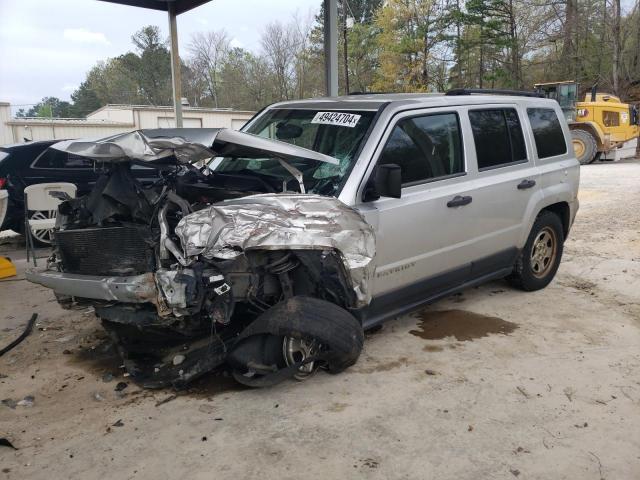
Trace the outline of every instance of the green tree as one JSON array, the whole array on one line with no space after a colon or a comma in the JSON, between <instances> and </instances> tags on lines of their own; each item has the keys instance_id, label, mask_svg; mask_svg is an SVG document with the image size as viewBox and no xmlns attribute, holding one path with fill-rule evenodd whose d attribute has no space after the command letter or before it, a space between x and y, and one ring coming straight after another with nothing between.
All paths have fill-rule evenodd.
<instances>
[{"instance_id":1,"label":"green tree","mask_svg":"<svg viewBox=\"0 0 640 480\"><path fill-rule=\"evenodd\" d=\"M28 117L57 118L67 118L72 116L72 107L70 103L66 101L63 101L55 97L44 97L42 100L28 110L20 109L15 116L19 118Z\"/></svg>"},{"instance_id":2,"label":"green tree","mask_svg":"<svg viewBox=\"0 0 640 480\"><path fill-rule=\"evenodd\" d=\"M171 74L171 66L170 53L165 42L161 38L158 26L146 26L132 36L132 41L137 49L137 53L130 52L118 58L130 79L135 82L142 97L151 105L167 105L171 103L172 99Z\"/></svg>"},{"instance_id":3,"label":"green tree","mask_svg":"<svg viewBox=\"0 0 640 480\"><path fill-rule=\"evenodd\" d=\"M88 114L96 110L102 106L95 90L91 88L89 81L85 80L80 85L71 95L73 103L71 113L72 111L73 116L80 117L84 117Z\"/></svg>"}]
</instances>

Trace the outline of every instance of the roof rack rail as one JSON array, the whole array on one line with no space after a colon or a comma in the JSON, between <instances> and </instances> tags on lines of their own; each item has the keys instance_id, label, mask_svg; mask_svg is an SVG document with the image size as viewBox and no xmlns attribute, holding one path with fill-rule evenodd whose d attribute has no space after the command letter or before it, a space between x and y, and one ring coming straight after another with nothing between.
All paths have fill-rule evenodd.
<instances>
[{"instance_id":1,"label":"roof rack rail","mask_svg":"<svg viewBox=\"0 0 640 480\"><path fill-rule=\"evenodd\" d=\"M386 95L395 93L399 93L397 92L385 92L379 91L371 92L355 91L351 91L346 94L349 96L370 95Z\"/></svg>"},{"instance_id":2,"label":"roof rack rail","mask_svg":"<svg viewBox=\"0 0 640 480\"><path fill-rule=\"evenodd\" d=\"M448 91L444 94L448 96L467 95L476 94L499 95L519 96L540 98L544 98L543 94L535 92L514 90L502 89L491 89L469 88L455 88Z\"/></svg>"}]
</instances>

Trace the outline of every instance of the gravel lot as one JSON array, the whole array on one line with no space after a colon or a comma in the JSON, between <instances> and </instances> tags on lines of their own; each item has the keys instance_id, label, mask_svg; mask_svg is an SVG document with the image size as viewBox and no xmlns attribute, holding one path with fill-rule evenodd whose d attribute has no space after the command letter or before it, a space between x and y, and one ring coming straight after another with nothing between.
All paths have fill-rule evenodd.
<instances>
[{"instance_id":1,"label":"gravel lot","mask_svg":"<svg viewBox=\"0 0 640 480\"><path fill-rule=\"evenodd\" d=\"M37 327L28 339L0 360L0 425L0 436L8 438L18 450L0 446L0 467L5 478L191 478L285 479L314 478L475 479L481 478L556 479L640 479L640 160L612 164L596 164L582 168L581 207L556 280L545 290L530 294L514 291L505 282L494 282L437 303L425 310L388 322L380 332L369 334L359 363L336 377L321 372L306 383L288 382L266 390L244 390L222 375L210 375L185 392L142 391L124 377L118 360L91 312L68 312L60 309L49 291L18 279L0 282L0 347L17 337L33 311L39 314ZM24 272L23 254L10 245L1 246ZM23 399L32 395L33 406L12 404ZM125 389L116 392L118 382L129 382Z\"/></svg>"}]
</instances>

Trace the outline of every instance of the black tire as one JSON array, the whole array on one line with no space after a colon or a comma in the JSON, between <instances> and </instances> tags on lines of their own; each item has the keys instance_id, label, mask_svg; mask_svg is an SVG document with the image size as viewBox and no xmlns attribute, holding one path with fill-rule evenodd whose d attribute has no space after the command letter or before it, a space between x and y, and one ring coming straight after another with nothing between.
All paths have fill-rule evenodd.
<instances>
[{"instance_id":1,"label":"black tire","mask_svg":"<svg viewBox=\"0 0 640 480\"><path fill-rule=\"evenodd\" d=\"M290 337L307 340L316 340L322 347L322 357L329 372L338 373L355 364L362 350L364 341L364 333L361 325L353 315L344 309L330 302L311 297L301 296L295 296L272 307L263 313L240 334L237 345L240 345L251 337L267 335L279 337ZM234 358L233 351L229 357Z\"/></svg>"},{"instance_id":2,"label":"black tire","mask_svg":"<svg viewBox=\"0 0 640 480\"><path fill-rule=\"evenodd\" d=\"M525 291L534 291L546 287L554 277L557 271L562 257L564 240L563 225L558 215L549 211L542 211L534 223L524 248L517 261L513 272L508 278L511 284ZM544 254L549 247L549 241L553 242L553 255L546 264L543 258L547 258Z\"/></svg>"},{"instance_id":3,"label":"black tire","mask_svg":"<svg viewBox=\"0 0 640 480\"><path fill-rule=\"evenodd\" d=\"M576 150L576 155L581 165L591 164L597 159L597 143L592 134L584 130L572 130L571 132L574 143L579 143L582 147L578 150ZM580 150L581 154L577 154Z\"/></svg>"}]
</instances>

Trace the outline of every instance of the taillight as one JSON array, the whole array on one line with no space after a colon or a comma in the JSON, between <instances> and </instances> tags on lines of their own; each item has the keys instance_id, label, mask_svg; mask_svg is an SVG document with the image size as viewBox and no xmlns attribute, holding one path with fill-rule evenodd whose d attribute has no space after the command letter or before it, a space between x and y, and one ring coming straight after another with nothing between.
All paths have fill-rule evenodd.
<instances>
[{"instance_id":1,"label":"taillight","mask_svg":"<svg viewBox=\"0 0 640 480\"><path fill-rule=\"evenodd\" d=\"M580 117L585 117L589 115L589 113L588 109L584 108L585 109L578 109L577 111L577 115Z\"/></svg>"},{"instance_id":2,"label":"taillight","mask_svg":"<svg viewBox=\"0 0 640 480\"><path fill-rule=\"evenodd\" d=\"M6 178L4 178L0 177L0 189L4 189L8 182Z\"/></svg>"}]
</instances>

